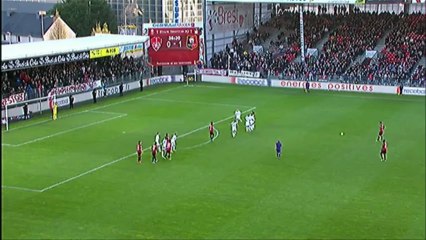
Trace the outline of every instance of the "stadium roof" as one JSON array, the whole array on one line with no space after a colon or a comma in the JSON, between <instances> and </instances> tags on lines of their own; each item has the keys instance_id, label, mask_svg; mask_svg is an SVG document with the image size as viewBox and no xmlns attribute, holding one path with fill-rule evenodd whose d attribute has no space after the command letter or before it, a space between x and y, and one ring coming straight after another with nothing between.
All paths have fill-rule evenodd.
<instances>
[{"instance_id":1,"label":"stadium roof","mask_svg":"<svg viewBox=\"0 0 426 240\"><path fill-rule=\"evenodd\" d=\"M118 46L134 44L146 42L149 38L148 36L134 36L111 34L104 34L95 36L75 38L71 39L56 40L25 43L6 45L1 45L1 62L5 61L53 55L70 53L71 52L78 52L89 51L91 50Z\"/></svg>"},{"instance_id":2,"label":"stadium roof","mask_svg":"<svg viewBox=\"0 0 426 240\"><path fill-rule=\"evenodd\" d=\"M55 2L35 2L25 1L5 0L1 0L1 7L2 11L6 11L18 13L32 13L36 14L40 11L48 11L54 8Z\"/></svg>"},{"instance_id":3,"label":"stadium roof","mask_svg":"<svg viewBox=\"0 0 426 240\"><path fill-rule=\"evenodd\" d=\"M2 33L4 34L8 32L13 35L20 36L30 36L35 37L42 38L41 29L41 22L39 14L38 15L39 11L48 11L53 8L55 3L39 2L30 2L3 0L1 0L1 23ZM44 16L44 32L46 32L53 22L53 18L48 15Z\"/></svg>"},{"instance_id":4,"label":"stadium roof","mask_svg":"<svg viewBox=\"0 0 426 240\"><path fill-rule=\"evenodd\" d=\"M41 29L41 24L38 14L30 13L24 13L16 12L9 15L4 11L1 12L2 24L1 22L2 30L3 35L8 32L13 35L20 36L30 36L35 37L42 38ZM46 32L53 22L53 18L49 17L44 17L44 32Z\"/></svg>"}]
</instances>

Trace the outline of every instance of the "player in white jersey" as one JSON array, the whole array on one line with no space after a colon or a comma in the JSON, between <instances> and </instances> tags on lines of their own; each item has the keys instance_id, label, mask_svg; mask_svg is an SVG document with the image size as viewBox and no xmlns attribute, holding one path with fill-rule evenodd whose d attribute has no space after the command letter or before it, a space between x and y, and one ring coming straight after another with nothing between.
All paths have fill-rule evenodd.
<instances>
[{"instance_id":1,"label":"player in white jersey","mask_svg":"<svg viewBox=\"0 0 426 240\"><path fill-rule=\"evenodd\" d=\"M171 142L172 152L175 152L176 150L176 145L177 135L178 134L174 133L171 139Z\"/></svg>"},{"instance_id":2,"label":"player in white jersey","mask_svg":"<svg viewBox=\"0 0 426 240\"><path fill-rule=\"evenodd\" d=\"M162 154L162 156L165 160L166 152L167 142L167 138L164 138L162 144L162 152L161 150Z\"/></svg>"},{"instance_id":3,"label":"player in white jersey","mask_svg":"<svg viewBox=\"0 0 426 240\"><path fill-rule=\"evenodd\" d=\"M245 118L246 125L245 123L246 127L246 132L249 132L250 128L249 120L250 118L248 114Z\"/></svg>"},{"instance_id":4,"label":"player in white jersey","mask_svg":"<svg viewBox=\"0 0 426 240\"><path fill-rule=\"evenodd\" d=\"M236 123L241 122L242 122L241 117L241 112L238 108L235 112L235 120L238 122Z\"/></svg>"},{"instance_id":5,"label":"player in white jersey","mask_svg":"<svg viewBox=\"0 0 426 240\"><path fill-rule=\"evenodd\" d=\"M253 131L253 117L250 113L248 116L249 120L249 130L250 132Z\"/></svg>"},{"instance_id":6,"label":"player in white jersey","mask_svg":"<svg viewBox=\"0 0 426 240\"><path fill-rule=\"evenodd\" d=\"M253 110L252 112L251 116L252 114L253 124L253 131L255 127L256 118L255 120L255 114Z\"/></svg>"},{"instance_id":7,"label":"player in white jersey","mask_svg":"<svg viewBox=\"0 0 426 240\"><path fill-rule=\"evenodd\" d=\"M155 137L155 142L157 146L157 149L161 150L160 139L160 135L158 131Z\"/></svg>"},{"instance_id":8,"label":"player in white jersey","mask_svg":"<svg viewBox=\"0 0 426 240\"><path fill-rule=\"evenodd\" d=\"M235 137L237 133L238 122L239 121L235 120L231 122L231 131L232 137Z\"/></svg>"},{"instance_id":9,"label":"player in white jersey","mask_svg":"<svg viewBox=\"0 0 426 240\"><path fill-rule=\"evenodd\" d=\"M251 125L251 130L252 132L255 128L255 117L253 113L252 113L250 118L251 120L250 127Z\"/></svg>"}]
</instances>

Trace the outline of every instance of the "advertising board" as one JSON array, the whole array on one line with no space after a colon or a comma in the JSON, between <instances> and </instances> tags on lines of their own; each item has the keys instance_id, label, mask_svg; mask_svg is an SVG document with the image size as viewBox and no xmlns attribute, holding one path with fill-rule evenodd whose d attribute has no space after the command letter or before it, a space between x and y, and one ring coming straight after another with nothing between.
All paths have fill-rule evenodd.
<instances>
[{"instance_id":1,"label":"advertising board","mask_svg":"<svg viewBox=\"0 0 426 240\"><path fill-rule=\"evenodd\" d=\"M120 47L109 47L111 48L107 48L92 50L90 50L90 59L105 57L110 56L114 56L120 53Z\"/></svg>"},{"instance_id":2,"label":"advertising board","mask_svg":"<svg viewBox=\"0 0 426 240\"><path fill-rule=\"evenodd\" d=\"M239 29L245 29L253 27L253 4L249 4L245 3L241 4L228 4L218 3L220 4L209 5L207 12L207 32L210 34L214 34L226 32L231 31L235 31Z\"/></svg>"},{"instance_id":3,"label":"advertising board","mask_svg":"<svg viewBox=\"0 0 426 240\"><path fill-rule=\"evenodd\" d=\"M408 87L404 87L402 92L404 96L405 95L410 95L421 96L425 96L426 94L426 89L424 88Z\"/></svg>"}]
</instances>

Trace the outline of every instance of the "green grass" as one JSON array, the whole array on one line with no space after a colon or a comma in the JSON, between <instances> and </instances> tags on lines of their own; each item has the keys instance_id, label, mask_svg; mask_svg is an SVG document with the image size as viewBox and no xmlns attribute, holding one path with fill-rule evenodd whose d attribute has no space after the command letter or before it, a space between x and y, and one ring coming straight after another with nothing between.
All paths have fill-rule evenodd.
<instances>
[{"instance_id":1,"label":"green grass","mask_svg":"<svg viewBox=\"0 0 426 240\"><path fill-rule=\"evenodd\" d=\"M21 147L2 146L2 185L32 189L40 192L20 190L2 187L2 239L131 239L144 238L167 239L233 239L240 238L263 239L425 239L425 99L419 97L359 94L316 91L306 95L299 90L206 84L201 84L194 87L183 87L172 85L148 89L143 93L135 92L89 104L80 105L72 110L60 110L60 120L43 122L49 115L13 124L10 132L2 132L2 143L13 144ZM137 140L143 140L144 149L151 145L156 131L186 135L178 140L178 150L171 161L162 160L156 165L150 164L150 152L146 149L143 165L138 165L134 155L75 178L73 177L134 153ZM211 120L216 121L232 116L236 108L244 111L256 106L256 130L252 133L245 133L241 124L236 139L230 137L230 120L216 124L220 134L214 142L192 148L208 141L207 125ZM380 143L375 142L379 120L387 125L385 136L389 143L389 154L387 163L379 160ZM281 160L275 159L274 144L278 138L283 142L284 154Z\"/></svg>"}]
</instances>

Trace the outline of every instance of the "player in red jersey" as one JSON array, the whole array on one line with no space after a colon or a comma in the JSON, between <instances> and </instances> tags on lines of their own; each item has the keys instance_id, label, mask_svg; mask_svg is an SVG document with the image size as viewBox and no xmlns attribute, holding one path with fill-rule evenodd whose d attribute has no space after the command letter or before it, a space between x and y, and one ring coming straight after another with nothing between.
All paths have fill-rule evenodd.
<instances>
[{"instance_id":1,"label":"player in red jersey","mask_svg":"<svg viewBox=\"0 0 426 240\"><path fill-rule=\"evenodd\" d=\"M209 126L210 140L213 141L214 135L214 126L212 121Z\"/></svg>"},{"instance_id":2,"label":"player in red jersey","mask_svg":"<svg viewBox=\"0 0 426 240\"><path fill-rule=\"evenodd\" d=\"M384 123L380 121L379 124L379 131L378 136L376 141L382 141L385 127L385 125L383 124Z\"/></svg>"},{"instance_id":3,"label":"player in red jersey","mask_svg":"<svg viewBox=\"0 0 426 240\"><path fill-rule=\"evenodd\" d=\"M142 162L142 155L143 151L141 141L138 141L137 148L136 150L138 158L137 161L139 164Z\"/></svg>"},{"instance_id":4,"label":"player in red jersey","mask_svg":"<svg viewBox=\"0 0 426 240\"><path fill-rule=\"evenodd\" d=\"M387 143L385 139L383 139L381 150L380 154L381 160L381 161L385 161L387 160L386 156L387 152Z\"/></svg>"},{"instance_id":5,"label":"player in red jersey","mask_svg":"<svg viewBox=\"0 0 426 240\"><path fill-rule=\"evenodd\" d=\"M152 163L154 164L158 162L156 155L157 155L158 150L158 146L156 142L154 142L151 148L152 152Z\"/></svg>"},{"instance_id":6,"label":"player in red jersey","mask_svg":"<svg viewBox=\"0 0 426 240\"><path fill-rule=\"evenodd\" d=\"M171 143L170 138L167 139L166 148L166 158L168 158L168 160L171 160Z\"/></svg>"}]
</instances>

